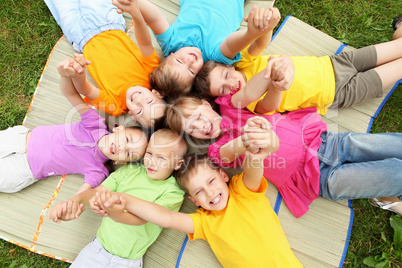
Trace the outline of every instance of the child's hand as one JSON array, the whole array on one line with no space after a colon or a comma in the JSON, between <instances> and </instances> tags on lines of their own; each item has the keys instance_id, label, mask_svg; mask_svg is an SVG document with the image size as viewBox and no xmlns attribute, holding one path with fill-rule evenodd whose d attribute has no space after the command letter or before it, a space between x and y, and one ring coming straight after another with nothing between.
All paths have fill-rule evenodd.
<instances>
[{"instance_id":1,"label":"child's hand","mask_svg":"<svg viewBox=\"0 0 402 268\"><path fill-rule=\"evenodd\" d=\"M106 217L109 215L103 209L101 206L101 204L96 200L98 192L89 200L89 205L92 211L102 217Z\"/></svg>"},{"instance_id":2,"label":"child's hand","mask_svg":"<svg viewBox=\"0 0 402 268\"><path fill-rule=\"evenodd\" d=\"M285 91L289 89L293 82L295 73L294 65L292 60L289 56L285 55L280 56L275 58L271 55L268 60L267 66L265 70L265 74L264 78L271 78L272 83L274 87L281 91Z\"/></svg>"},{"instance_id":3,"label":"child's hand","mask_svg":"<svg viewBox=\"0 0 402 268\"><path fill-rule=\"evenodd\" d=\"M254 6L249 13L250 14L243 19L247 22L247 29L248 33L256 37L259 37L265 34L271 32L275 28L279 21L281 16L278 9L274 7L270 7L269 9L260 8L258 10L256 6Z\"/></svg>"},{"instance_id":4,"label":"child's hand","mask_svg":"<svg viewBox=\"0 0 402 268\"><path fill-rule=\"evenodd\" d=\"M249 118L246 123L242 128L242 132L245 132L242 136L242 141L247 151L256 154L262 149L260 148L268 147L270 142L271 125L269 121L263 117L255 116L256 117Z\"/></svg>"},{"instance_id":5,"label":"child's hand","mask_svg":"<svg viewBox=\"0 0 402 268\"><path fill-rule=\"evenodd\" d=\"M86 60L82 54L74 53L74 57L69 59L67 59L59 63L57 67L58 73L59 71L60 76L64 77L68 77L71 78L80 76L80 75L85 73L86 65L90 65L90 61Z\"/></svg>"},{"instance_id":6,"label":"child's hand","mask_svg":"<svg viewBox=\"0 0 402 268\"><path fill-rule=\"evenodd\" d=\"M111 197L111 193L110 190L109 190L104 187L103 186L101 193L97 192L95 194L89 201L89 204L92 211L100 216L104 217L108 217L109 216L105 208L104 201L109 199Z\"/></svg>"},{"instance_id":7,"label":"child's hand","mask_svg":"<svg viewBox=\"0 0 402 268\"><path fill-rule=\"evenodd\" d=\"M135 10L133 9L137 8L137 0L112 0L113 6L114 4L117 8L117 13L121 14L124 12L130 13L130 11Z\"/></svg>"},{"instance_id":8,"label":"child's hand","mask_svg":"<svg viewBox=\"0 0 402 268\"><path fill-rule=\"evenodd\" d=\"M83 204L79 204L76 202L72 200L67 200L62 202L55 205L48 213L47 217L55 222L60 223L61 220L66 221L67 221L78 218L85 209L85 207Z\"/></svg>"}]
</instances>

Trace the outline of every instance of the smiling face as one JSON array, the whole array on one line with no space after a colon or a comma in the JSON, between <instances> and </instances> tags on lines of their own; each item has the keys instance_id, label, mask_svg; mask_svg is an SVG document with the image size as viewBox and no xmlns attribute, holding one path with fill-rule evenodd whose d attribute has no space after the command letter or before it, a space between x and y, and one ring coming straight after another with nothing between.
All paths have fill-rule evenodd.
<instances>
[{"instance_id":1,"label":"smiling face","mask_svg":"<svg viewBox=\"0 0 402 268\"><path fill-rule=\"evenodd\" d=\"M182 120L183 131L192 136L199 139L213 139L218 138L221 134L221 129L220 125L222 120L222 118L218 113L214 111L210 104L207 101L203 100L201 105L192 111L184 111L184 114L191 114L187 117L183 116L181 120Z\"/></svg>"},{"instance_id":2,"label":"smiling face","mask_svg":"<svg viewBox=\"0 0 402 268\"><path fill-rule=\"evenodd\" d=\"M227 206L227 202L229 197L229 191L227 183L229 181L229 177L227 175L222 169L214 170L209 166L205 164L200 163L189 175L186 185L190 196L189 197L192 202L197 206L201 206L203 208L207 210L222 210Z\"/></svg>"},{"instance_id":3,"label":"smiling face","mask_svg":"<svg viewBox=\"0 0 402 268\"><path fill-rule=\"evenodd\" d=\"M201 52L198 48L194 47L183 47L174 53L170 54L167 58L166 66L167 64L170 70L177 74L178 80L182 83L186 85L190 85L194 82L195 77L203 66L203 60Z\"/></svg>"},{"instance_id":4,"label":"smiling face","mask_svg":"<svg viewBox=\"0 0 402 268\"><path fill-rule=\"evenodd\" d=\"M143 157L148 143L147 138L144 132L137 128L124 128L124 126L120 126L115 128L113 133L108 134L103 136L98 142L98 147L103 154L110 159L114 161L128 162L138 160Z\"/></svg>"},{"instance_id":5,"label":"smiling face","mask_svg":"<svg viewBox=\"0 0 402 268\"><path fill-rule=\"evenodd\" d=\"M179 134L167 129L160 129L154 133L151 137L144 156L144 164L148 177L154 180L164 180L170 177L173 171L179 169L183 161L183 157L187 150L187 144Z\"/></svg>"},{"instance_id":6,"label":"smiling face","mask_svg":"<svg viewBox=\"0 0 402 268\"><path fill-rule=\"evenodd\" d=\"M160 118L165 115L166 108L166 104L161 95L155 90L150 90L144 87L140 86L135 86L128 89L126 95L126 104L128 108L129 112L127 113L132 117L134 121L145 127L149 128L154 125L154 120Z\"/></svg>"},{"instance_id":7,"label":"smiling face","mask_svg":"<svg viewBox=\"0 0 402 268\"><path fill-rule=\"evenodd\" d=\"M211 96L223 96L229 94L234 90L241 90L246 84L246 79L244 75L240 72L235 70L234 66L222 66L218 65L209 73L210 85L210 92Z\"/></svg>"}]
</instances>

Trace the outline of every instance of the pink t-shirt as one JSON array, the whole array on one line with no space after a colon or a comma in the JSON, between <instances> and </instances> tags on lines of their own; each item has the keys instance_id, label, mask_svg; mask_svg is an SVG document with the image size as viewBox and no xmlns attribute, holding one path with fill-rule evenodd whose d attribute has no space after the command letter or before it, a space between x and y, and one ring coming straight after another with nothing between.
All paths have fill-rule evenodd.
<instances>
[{"instance_id":1,"label":"pink t-shirt","mask_svg":"<svg viewBox=\"0 0 402 268\"><path fill-rule=\"evenodd\" d=\"M279 149L274 153L265 159L264 166L265 166L264 177L273 183L277 188L291 212L298 218L308 211L308 207L314 199L318 198L320 177L319 161L317 157L317 152L322 142L321 133L327 130L327 125L321 121L320 117L317 113L315 107L294 111L284 114L275 113L270 115L259 115L266 118L272 125L272 129L277 135L280 141ZM230 164L223 163L219 157L219 150L221 146L241 135L241 127L245 125L247 119L256 115L245 109L237 109L232 106L231 99L233 93L216 99L215 102L220 105L220 111L223 118L221 125L223 133L220 139L208 147L209 156L213 159L215 163L222 166L237 167L241 167L243 162L244 156L239 157Z\"/></svg>"},{"instance_id":2,"label":"pink t-shirt","mask_svg":"<svg viewBox=\"0 0 402 268\"><path fill-rule=\"evenodd\" d=\"M35 178L40 179L54 175L77 174L81 174L85 176L85 182L89 184L94 188L98 186L109 174L108 170L103 163L109 160L97 147L97 143L100 138L109 133L102 117L93 109L89 109L87 112L81 115L81 121L76 123L62 125L40 126L33 129L27 146L28 160L32 172Z\"/></svg>"}]
</instances>

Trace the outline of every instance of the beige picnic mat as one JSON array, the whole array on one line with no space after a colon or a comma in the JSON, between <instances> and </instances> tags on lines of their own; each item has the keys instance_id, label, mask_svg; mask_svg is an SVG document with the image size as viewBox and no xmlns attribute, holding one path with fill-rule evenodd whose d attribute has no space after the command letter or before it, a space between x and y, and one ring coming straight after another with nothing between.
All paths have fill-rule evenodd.
<instances>
[{"instance_id":1,"label":"beige picnic mat","mask_svg":"<svg viewBox=\"0 0 402 268\"><path fill-rule=\"evenodd\" d=\"M101 219L88 209L77 220L56 224L46 218L46 211L55 204L73 196L83 181L82 175L51 176L17 193L11 194L0 193L0 238L40 254L70 262L74 260L79 251L94 238ZM335 267L342 266L347 247L353 219L353 210L349 208L348 201L338 202L319 198L310 205L310 211L298 220L290 213L274 186L271 184L266 194L279 217L293 251L305 267ZM46 65L24 122L25 126L31 129L39 125L64 124L79 121L79 116L59 91L59 77L56 67L61 60L73 56L74 50L63 36L55 46ZM221 267L205 240L190 241L182 248L186 235L177 231L164 229L158 239L148 250L144 258L144 267L172 267L176 265L182 267ZM317 55L334 54L342 46L340 42L293 17L287 17L265 53L296 55ZM329 112L324 120L334 132L341 131L366 132L370 125L371 119L382 104L384 98L380 98L349 109ZM152 0L155 4L159 5L169 22L173 23L179 11L179 0ZM115 123L129 125L133 122L127 116L113 117L107 116L109 127ZM180 211L188 213L195 212L195 206L186 199ZM246 15L254 3L270 5L270 1L246 1ZM160 48L153 37L154 45L161 56ZM132 19L125 15L128 27ZM231 175L239 170L227 170ZM132 28L128 35L134 39Z\"/></svg>"}]
</instances>

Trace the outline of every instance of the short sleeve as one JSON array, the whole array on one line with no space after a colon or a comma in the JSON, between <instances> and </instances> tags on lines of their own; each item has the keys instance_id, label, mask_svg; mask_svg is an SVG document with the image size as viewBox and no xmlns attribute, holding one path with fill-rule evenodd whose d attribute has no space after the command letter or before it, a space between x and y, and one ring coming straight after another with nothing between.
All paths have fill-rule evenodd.
<instances>
[{"instance_id":1,"label":"short sleeve","mask_svg":"<svg viewBox=\"0 0 402 268\"><path fill-rule=\"evenodd\" d=\"M85 175L84 182L89 184L94 188L98 187L105 179L109 174L109 173L106 168L107 167L103 167L102 170L92 170L85 173Z\"/></svg>"},{"instance_id":2,"label":"short sleeve","mask_svg":"<svg viewBox=\"0 0 402 268\"><path fill-rule=\"evenodd\" d=\"M97 111L91 108L88 111L81 115L81 124L87 127L93 127L98 128L100 122L104 125L105 125L104 123L105 119L100 116L97 112Z\"/></svg>"},{"instance_id":3,"label":"short sleeve","mask_svg":"<svg viewBox=\"0 0 402 268\"><path fill-rule=\"evenodd\" d=\"M180 208L182 204L184 197L184 193L177 184L171 185L170 184L168 189L161 197L157 199L154 203L158 204L168 209L169 210L175 211L179 211Z\"/></svg>"},{"instance_id":4,"label":"short sleeve","mask_svg":"<svg viewBox=\"0 0 402 268\"><path fill-rule=\"evenodd\" d=\"M164 57L167 57L170 53L171 52L169 47L170 45L171 37L173 33L173 27L170 26L164 33L157 35L154 34L157 41L163 52Z\"/></svg>"},{"instance_id":5,"label":"short sleeve","mask_svg":"<svg viewBox=\"0 0 402 268\"><path fill-rule=\"evenodd\" d=\"M229 65L233 65L233 64L241 59L241 57L240 53L237 53L235 57L232 59L230 59L223 55L220 49L220 43L219 46L216 48L214 50L211 56L210 60L215 60L215 61L223 63Z\"/></svg>"},{"instance_id":6,"label":"short sleeve","mask_svg":"<svg viewBox=\"0 0 402 268\"><path fill-rule=\"evenodd\" d=\"M127 112L121 108L120 109L121 103L118 99L117 99L113 97L104 90L99 90L99 95L95 100L91 100L86 97L84 99L85 102L93 105L98 109L106 113L114 116L118 116ZM118 102L118 104L115 103Z\"/></svg>"},{"instance_id":7,"label":"short sleeve","mask_svg":"<svg viewBox=\"0 0 402 268\"><path fill-rule=\"evenodd\" d=\"M234 192L240 195L252 198L258 196L265 195L265 193L268 187L268 183L264 177L261 177L261 182L258 190L254 192L255 191L250 191L244 184L243 177L244 175L244 171L243 173L235 175L231 178L230 185Z\"/></svg>"},{"instance_id":8,"label":"short sleeve","mask_svg":"<svg viewBox=\"0 0 402 268\"><path fill-rule=\"evenodd\" d=\"M191 218L193 222L194 226L194 233L189 233L187 234L190 240L200 239L204 239L205 241L205 235L203 231L202 224L203 208L199 209L194 213L189 215Z\"/></svg>"},{"instance_id":9,"label":"short sleeve","mask_svg":"<svg viewBox=\"0 0 402 268\"><path fill-rule=\"evenodd\" d=\"M142 57L142 61L144 65L143 66L144 70L149 73L152 73L155 68L160 64L160 61L155 49L154 48L152 55L151 55L147 57Z\"/></svg>"},{"instance_id":10,"label":"short sleeve","mask_svg":"<svg viewBox=\"0 0 402 268\"><path fill-rule=\"evenodd\" d=\"M138 175L141 171L140 167L137 165L124 165L115 171L111 173L107 179L103 181L102 186L106 187L108 189L113 192L118 192L119 190L119 185L121 185L123 180L128 179L129 179Z\"/></svg>"}]
</instances>

